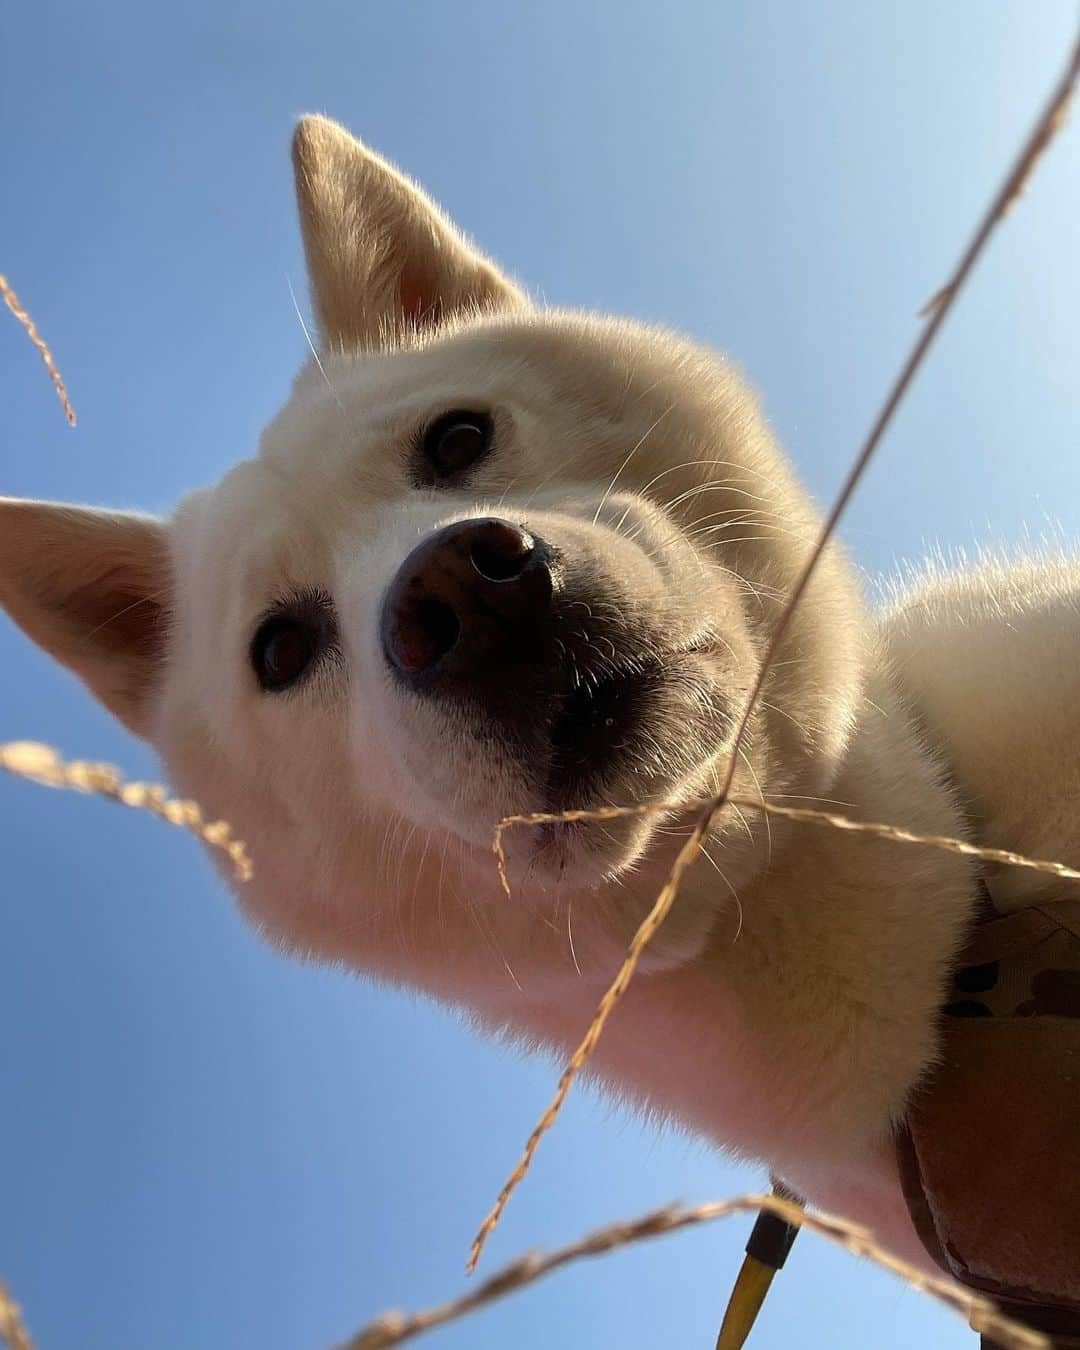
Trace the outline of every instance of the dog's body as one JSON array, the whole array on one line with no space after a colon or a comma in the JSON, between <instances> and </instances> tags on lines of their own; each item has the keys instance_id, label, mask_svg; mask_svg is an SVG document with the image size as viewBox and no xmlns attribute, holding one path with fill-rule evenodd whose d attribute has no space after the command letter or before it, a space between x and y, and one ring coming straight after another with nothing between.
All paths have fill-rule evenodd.
<instances>
[{"instance_id":1,"label":"dog's body","mask_svg":"<svg viewBox=\"0 0 1080 1350\"><path fill-rule=\"evenodd\" d=\"M253 458L184 503L169 523L10 501L0 503L0 600L28 633L78 673L119 717L158 747L174 782L248 842L257 873L239 899L272 940L470 1009L484 1027L561 1053L576 1042L685 835L692 801L719 781L761 653L815 533L818 519L738 378L723 361L671 336L625 323L540 311L465 242L415 188L328 121L306 119L295 141L301 216L323 344ZM896 1177L890 1131L937 1053L939 1004L977 899L973 867L953 855L727 811L600 1045L593 1067L612 1091L770 1166L814 1200L869 1223L894 1250L920 1258ZM872 622L844 558L832 548L796 614L739 762L735 791L793 805L835 804L847 814L1046 856L1072 856L1080 737L1073 696L1080 571L1058 561L926 577ZM519 829L507 835L513 899L502 897L490 850L493 825L505 814L675 799L688 807L628 821ZM1004 873L989 880L1000 908L1027 901L1045 879Z\"/></svg>"}]
</instances>

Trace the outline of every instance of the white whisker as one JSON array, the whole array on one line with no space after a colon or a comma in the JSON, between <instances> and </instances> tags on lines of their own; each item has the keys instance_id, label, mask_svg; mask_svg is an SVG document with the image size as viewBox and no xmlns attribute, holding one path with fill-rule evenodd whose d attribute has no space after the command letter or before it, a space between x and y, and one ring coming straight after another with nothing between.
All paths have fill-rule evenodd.
<instances>
[{"instance_id":1,"label":"white whisker","mask_svg":"<svg viewBox=\"0 0 1080 1350\"><path fill-rule=\"evenodd\" d=\"M673 402L660 414L642 436L622 462L604 493L593 517L592 524L596 525L603 508L606 503L623 471L642 447L648 438L677 405Z\"/></svg>"},{"instance_id":2,"label":"white whisker","mask_svg":"<svg viewBox=\"0 0 1080 1350\"><path fill-rule=\"evenodd\" d=\"M343 404L328 376L314 344L309 330L298 303L291 280L286 274L286 280L294 309L302 329L309 348L316 365L331 394L344 417L345 409Z\"/></svg>"}]
</instances>

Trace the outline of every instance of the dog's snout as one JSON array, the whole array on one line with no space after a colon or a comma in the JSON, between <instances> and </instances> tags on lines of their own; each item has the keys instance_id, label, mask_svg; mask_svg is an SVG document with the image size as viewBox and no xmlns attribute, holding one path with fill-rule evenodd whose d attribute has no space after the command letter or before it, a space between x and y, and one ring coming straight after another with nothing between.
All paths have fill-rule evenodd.
<instances>
[{"instance_id":1,"label":"dog's snout","mask_svg":"<svg viewBox=\"0 0 1080 1350\"><path fill-rule=\"evenodd\" d=\"M444 683L463 690L473 681L496 675L535 656L547 631L554 590L551 548L520 525L497 518L465 520L440 529L411 552L390 585L382 606L381 629L383 648L391 667L406 681L434 688Z\"/></svg>"}]
</instances>

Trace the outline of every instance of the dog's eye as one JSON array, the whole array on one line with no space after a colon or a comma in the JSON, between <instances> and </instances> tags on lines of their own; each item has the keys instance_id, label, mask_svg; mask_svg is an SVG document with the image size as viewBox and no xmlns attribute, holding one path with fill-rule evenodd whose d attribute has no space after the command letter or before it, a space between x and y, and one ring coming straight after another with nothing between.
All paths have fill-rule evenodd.
<instances>
[{"instance_id":1,"label":"dog's eye","mask_svg":"<svg viewBox=\"0 0 1080 1350\"><path fill-rule=\"evenodd\" d=\"M441 416L427 428L423 437L422 448L424 456L436 482L450 478L469 468L486 455L492 446L494 428L491 416L483 412L456 410Z\"/></svg>"},{"instance_id":2,"label":"dog's eye","mask_svg":"<svg viewBox=\"0 0 1080 1350\"><path fill-rule=\"evenodd\" d=\"M278 692L295 683L310 667L319 650L319 635L311 625L295 619L279 616L266 621L257 632L252 649L252 663L262 688L270 692Z\"/></svg>"},{"instance_id":3,"label":"dog's eye","mask_svg":"<svg viewBox=\"0 0 1080 1350\"><path fill-rule=\"evenodd\" d=\"M266 617L257 630L250 651L252 665L262 688L268 692L280 692L294 685L307 674L333 641L333 626L327 601L320 598L309 599Z\"/></svg>"}]
</instances>

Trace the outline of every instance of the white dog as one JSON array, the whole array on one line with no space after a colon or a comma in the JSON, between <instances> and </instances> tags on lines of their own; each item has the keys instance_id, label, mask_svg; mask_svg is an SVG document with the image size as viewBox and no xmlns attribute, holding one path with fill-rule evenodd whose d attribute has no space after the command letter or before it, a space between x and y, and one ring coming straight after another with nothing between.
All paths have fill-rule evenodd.
<instances>
[{"instance_id":1,"label":"white dog","mask_svg":"<svg viewBox=\"0 0 1080 1350\"><path fill-rule=\"evenodd\" d=\"M508 813L697 798L717 783L764 646L818 527L818 517L738 375L724 359L670 334L622 321L544 310L471 246L415 186L333 123L314 116L299 124L294 149L301 219L322 344L252 457L163 520L13 500L0 500L0 602L31 637L79 675L108 709L158 748L174 784L247 840L257 871L238 899L274 942L467 1007L483 1027L562 1052L577 1040L685 836L691 809L620 822L523 828L507 835L513 899L502 895L490 852L493 825ZM938 1049L938 1008L977 896L972 867L953 856L727 810L600 1046L594 1071L615 1092L773 1169L815 1201L870 1224L891 1248L925 1263L899 1189L890 1132ZM790 628L739 762L734 791L796 806L837 801L848 814L1052 857L1074 853L1080 738L1075 669L1080 573L1058 562L928 577L881 618L869 616L848 562L831 548ZM1008 910L1051 882L1027 872L989 877L997 906Z\"/></svg>"}]
</instances>

